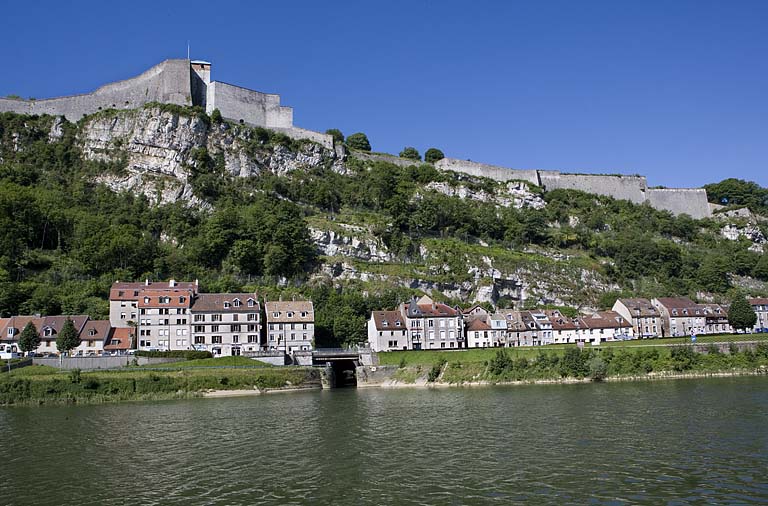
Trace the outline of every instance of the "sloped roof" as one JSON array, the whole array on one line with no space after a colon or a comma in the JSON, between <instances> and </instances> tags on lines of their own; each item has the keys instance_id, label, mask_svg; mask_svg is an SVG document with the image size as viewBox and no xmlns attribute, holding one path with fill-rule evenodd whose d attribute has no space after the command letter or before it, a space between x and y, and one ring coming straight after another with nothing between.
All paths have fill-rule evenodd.
<instances>
[{"instance_id":1,"label":"sloped roof","mask_svg":"<svg viewBox=\"0 0 768 506\"><path fill-rule=\"evenodd\" d=\"M589 316L586 316L581 319L588 328L593 328L597 329L602 328L620 328L631 327L630 323L625 320L619 313L612 311L601 311Z\"/></svg>"},{"instance_id":2,"label":"sloped roof","mask_svg":"<svg viewBox=\"0 0 768 506\"><path fill-rule=\"evenodd\" d=\"M379 330L392 330L405 329L406 327L405 321L399 311L373 311L372 316L376 329Z\"/></svg>"},{"instance_id":3,"label":"sloped roof","mask_svg":"<svg viewBox=\"0 0 768 506\"><path fill-rule=\"evenodd\" d=\"M751 305L768 305L768 298L749 298L748 300Z\"/></svg>"},{"instance_id":4,"label":"sloped roof","mask_svg":"<svg viewBox=\"0 0 768 506\"><path fill-rule=\"evenodd\" d=\"M109 339L111 334L112 328L109 320L89 320L84 324L79 336L81 340L100 340L106 343ZM90 335L92 331L94 335Z\"/></svg>"},{"instance_id":5,"label":"sloped roof","mask_svg":"<svg viewBox=\"0 0 768 506\"><path fill-rule=\"evenodd\" d=\"M260 305L257 295L253 293L216 293L212 294L206 293L201 293L196 296L191 308L192 312L256 312L260 311ZM253 306L248 306L247 300L253 300ZM235 306L235 300L239 300L240 306ZM225 302L229 303L229 307L225 307Z\"/></svg>"},{"instance_id":6,"label":"sloped roof","mask_svg":"<svg viewBox=\"0 0 768 506\"><path fill-rule=\"evenodd\" d=\"M269 301L265 302L266 316L268 322L282 323L283 322L313 322L314 318L313 305L312 301L302 300L294 301ZM307 316L301 317L303 311ZM279 315L274 316L275 312ZM290 312L293 316L289 317Z\"/></svg>"},{"instance_id":7,"label":"sloped roof","mask_svg":"<svg viewBox=\"0 0 768 506\"><path fill-rule=\"evenodd\" d=\"M118 281L112 284L110 291L110 300L116 300L135 301L139 299L141 291L145 289L162 290L187 289L192 290L196 293L198 288L198 282L178 282L174 281L171 285L171 281L165 282L155 282L146 280L143 282L122 282Z\"/></svg>"},{"instance_id":8,"label":"sloped roof","mask_svg":"<svg viewBox=\"0 0 768 506\"><path fill-rule=\"evenodd\" d=\"M665 297L661 298L657 298L655 299L664 307L669 310L674 309L695 309L699 306L690 299L686 297Z\"/></svg>"},{"instance_id":9,"label":"sloped roof","mask_svg":"<svg viewBox=\"0 0 768 506\"><path fill-rule=\"evenodd\" d=\"M104 345L104 350L126 350L130 349L131 343L131 335L132 329L128 327L122 328L114 328L109 342Z\"/></svg>"},{"instance_id":10,"label":"sloped roof","mask_svg":"<svg viewBox=\"0 0 768 506\"><path fill-rule=\"evenodd\" d=\"M138 302L138 308L144 308L151 307L186 308L191 306L192 300L194 295L194 291L190 289L177 289L165 289L161 290L147 289L141 290ZM161 303L160 299L168 296L169 300L167 303Z\"/></svg>"},{"instance_id":11,"label":"sloped roof","mask_svg":"<svg viewBox=\"0 0 768 506\"><path fill-rule=\"evenodd\" d=\"M467 328L467 331L484 331L491 330L491 327L480 318L472 319Z\"/></svg>"},{"instance_id":12,"label":"sloped roof","mask_svg":"<svg viewBox=\"0 0 768 506\"><path fill-rule=\"evenodd\" d=\"M650 300L643 298L622 298L618 299L630 312L633 317L637 316L642 317L656 317L660 316L658 309L652 304Z\"/></svg>"}]
</instances>

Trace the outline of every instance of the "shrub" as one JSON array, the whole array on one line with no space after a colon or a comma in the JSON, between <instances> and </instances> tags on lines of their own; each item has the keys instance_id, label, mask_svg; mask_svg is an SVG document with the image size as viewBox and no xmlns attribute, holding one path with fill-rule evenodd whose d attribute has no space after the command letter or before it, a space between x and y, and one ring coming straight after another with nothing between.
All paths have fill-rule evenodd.
<instances>
[{"instance_id":1,"label":"shrub","mask_svg":"<svg viewBox=\"0 0 768 506\"><path fill-rule=\"evenodd\" d=\"M588 364L589 370L589 375L593 381L602 381L607 375L607 365L605 361L599 356L595 356L589 360Z\"/></svg>"},{"instance_id":2,"label":"shrub","mask_svg":"<svg viewBox=\"0 0 768 506\"><path fill-rule=\"evenodd\" d=\"M495 356L489 361L488 368L488 372L493 376L500 376L507 372L513 368L513 363L511 359L504 349L500 347L496 352Z\"/></svg>"},{"instance_id":3,"label":"shrub","mask_svg":"<svg viewBox=\"0 0 768 506\"><path fill-rule=\"evenodd\" d=\"M673 370L680 372L692 369L696 363L698 357L691 347L687 346L678 346L680 347L675 347L670 350L670 357Z\"/></svg>"},{"instance_id":4,"label":"shrub","mask_svg":"<svg viewBox=\"0 0 768 506\"><path fill-rule=\"evenodd\" d=\"M429 148L425 153L425 161L428 163L434 163L444 158L445 157L444 153L440 150L436 148Z\"/></svg>"},{"instance_id":5,"label":"shrub","mask_svg":"<svg viewBox=\"0 0 768 506\"><path fill-rule=\"evenodd\" d=\"M76 368L77 369L72 369L69 373L69 379L71 383L80 383L81 381L81 370Z\"/></svg>"},{"instance_id":6,"label":"shrub","mask_svg":"<svg viewBox=\"0 0 768 506\"><path fill-rule=\"evenodd\" d=\"M401 369L405 368L407 364L406 358L403 356L400 361L398 367Z\"/></svg>"},{"instance_id":7,"label":"shrub","mask_svg":"<svg viewBox=\"0 0 768 506\"><path fill-rule=\"evenodd\" d=\"M435 382L439 376L442 371L443 367L447 361L445 358L441 358L437 363L433 365L428 374L428 382Z\"/></svg>"},{"instance_id":8,"label":"shrub","mask_svg":"<svg viewBox=\"0 0 768 506\"><path fill-rule=\"evenodd\" d=\"M417 149L413 147L406 147L399 153L399 157L409 159L416 160L420 160L421 157Z\"/></svg>"},{"instance_id":9,"label":"shrub","mask_svg":"<svg viewBox=\"0 0 768 506\"><path fill-rule=\"evenodd\" d=\"M210 116L211 121L214 123L221 123L223 120L220 110L217 108L212 111L212 112Z\"/></svg>"},{"instance_id":10,"label":"shrub","mask_svg":"<svg viewBox=\"0 0 768 506\"><path fill-rule=\"evenodd\" d=\"M371 151L371 146L366 134L360 132L349 135L346 140L347 145L351 148L356 149L363 151Z\"/></svg>"}]
</instances>

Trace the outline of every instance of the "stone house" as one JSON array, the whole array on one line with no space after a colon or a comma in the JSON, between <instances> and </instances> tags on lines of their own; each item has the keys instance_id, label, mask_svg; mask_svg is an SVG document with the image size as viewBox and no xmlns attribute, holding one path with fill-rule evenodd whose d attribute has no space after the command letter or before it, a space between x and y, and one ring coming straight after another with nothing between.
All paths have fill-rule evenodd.
<instances>
[{"instance_id":1,"label":"stone house","mask_svg":"<svg viewBox=\"0 0 768 506\"><path fill-rule=\"evenodd\" d=\"M521 311L521 315L523 322L532 332L532 346L554 344L553 329L552 324L546 314L537 310L531 311Z\"/></svg>"},{"instance_id":2,"label":"stone house","mask_svg":"<svg viewBox=\"0 0 768 506\"><path fill-rule=\"evenodd\" d=\"M582 339L583 324L579 318L570 318L564 315L558 310L546 310L542 311L549 319L552 328L553 344L560 344L575 343Z\"/></svg>"},{"instance_id":3,"label":"stone house","mask_svg":"<svg viewBox=\"0 0 768 506\"><path fill-rule=\"evenodd\" d=\"M705 326L704 333L709 334L714 334L733 333L733 329L728 320L726 308L718 304L698 304L705 316Z\"/></svg>"},{"instance_id":4,"label":"stone house","mask_svg":"<svg viewBox=\"0 0 768 506\"><path fill-rule=\"evenodd\" d=\"M623 318L631 323L635 337L640 338L653 338L661 336L662 326L662 318L658 309L652 304L650 300L643 298L623 298L617 300L611 309L620 314Z\"/></svg>"},{"instance_id":5,"label":"stone house","mask_svg":"<svg viewBox=\"0 0 768 506\"><path fill-rule=\"evenodd\" d=\"M534 330L529 327L523 319L522 311L511 309L503 309L498 312L505 320L506 326L506 346L510 347L521 346L529 346L533 345Z\"/></svg>"},{"instance_id":6,"label":"stone house","mask_svg":"<svg viewBox=\"0 0 768 506\"><path fill-rule=\"evenodd\" d=\"M200 293L195 296L190 309L192 330L192 343L195 349L210 352L215 356L237 356L244 352L257 352L264 348L261 320L261 306L255 293Z\"/></svg>"},{"instance_id":7,"label":"stone house","mask_svg":"<svg viewBox=\"0 0 768 506\"><path fill-rule=\"evenodd\" d=\"M665 298L656 298L652 299L652 304L656 307L660 314L662 319L662 337L668 337L689 336L693 334L701 334L705 332L706 328L706 320L703 308L686 297L667 297Z\"/></svg>"},{"instance_id":8,"label":"stone house","mask_svg":"<svg viewBox=\"0 0 768 506\"><path fill-rule=\"evenodd\" d=\"M411 341L408 335L405 319L399 311L373 311L367 325L368 329L368 342L369 346L372 350L377 352L382 351L406 350L413 349Z\"/></svg>"},{"instance_id":9,"label":"stone house","mask_svg":"<svg viewBox=\"0 0 768 506\"><path fill-rule=\"evenodd\" d=\"M753 332L768 332L768 298L750 298L748 300L756 314L757 318L756 324L753 328Z\"/></svg>"},{"instance_id":10,"label":"stone house","mask_svg":"<svg viewBox=\"0 0 768 506\"><path fill-rule=\"evenodd\" d=\"M445 304L436 302L426 295L417 300L413 299L407 303L401 303L399 311L405 318L411 341L411 349L451 349L466 348L466 341L464 336L462 314L458 308L452 308Z\"/></svg>"},{"instance_id":11,"label":"stone house","mask_svg":"<svg viewBox=\"0 0 768 506\"><path fill-rule=\"evenodd\" d=\"M198 281L192 282L177 282L172 279L166 283L154 282L147 279L143 282L123 282L117 281L112 284L109 297L109 320L113 328L122 328L131 327L131 323L138 325L139 321L138 314L138 303L141 297L141 291L145 289L160 290L172 290L185 289L192 290L195 295L198 290Z\"/></svg>"},{"instance_id":12,"label":"stone house","mask_svg":"<svg viewBox=\"0 0 768 506\"><path fill-rule=\"evenodd\" d=\"M139 323L137 327L138 335L138 350L185 350L192 349L192 345L190 333L190 310L195 294L195 290L190 288L163 288L159 289L143 288L140 292L138 303Z\"/></svg>"},{"instance_id":13,"label":"stone house","mask_svg":"<svg viewBox=\"0 0 768 506\"><path fill-rule=\"evenodd\" d=\"M582 334L584 342L595 344L607 341L612 341L618 339L631 338L634 334L631 323L622 317L618 312L612 311L601 311L591 315L582 317L580 320L587 331Z\"/></svg>"},{"instance_id":14,"label":"stone house","mask_svg":"<svg viewBox=\"0 0 768 506\"><path fill-rule=\"evenodd\" d=\"M111 337L112 328L107 320L91 320L87 315L58 315L56 316L14 316L4 320L4 325L0 329L3 343L18 343L19 337L25 326L30 322L34 324L40 337L41 343L33 353L50 354L58 354L58 349L56 345L56 340L67 319L71 319L81 341L80 345L70 352L72 356L91 356L103 354L105 342Z\"/></svg>"},{"instance_id":15,"label":"stone house","mask_svg":"<svg viewBox=\"0 0 768 506\"><path fill-rule=\"evenodd\" d=\"M313 349L314 345L314 324L315 326L313 302L304 300L294 300L290 301L269 301L265 302L267 330L266 342L261 349L291 353L295 351L308 351Z\"/></svg>"},{"instance_id":16,"label":"stone house","mask_svg":"<svg viewBox=\"0 0 768 506\"><path fill-rule=\"evenodd\" d=\"M466 324L466 330L467 344L469 348L486 348L494 346L494 342L491 336L492 328L483 318L473 318Z\"/></svg>"}]
</instances>

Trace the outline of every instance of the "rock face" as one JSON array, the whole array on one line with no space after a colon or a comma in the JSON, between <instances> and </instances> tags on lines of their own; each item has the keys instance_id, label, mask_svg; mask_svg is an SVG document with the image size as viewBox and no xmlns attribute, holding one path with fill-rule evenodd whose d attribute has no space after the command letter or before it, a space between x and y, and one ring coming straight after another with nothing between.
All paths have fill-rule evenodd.
<instances>
[{"instance_id":1,"label":"rock face","mask_svg":"<svg viewBox=\"0 0 768 506\"><path fill-rule=\"evenodd\" d=\"M225 172L236 177L258 176L264 172L284 175L294 170L311 168L328 163L333 168L343 170L342 165L335 152L314 143L301 143L297 151L278 145L254 150L253 130L235 127L225 123L212 125L201 117L164 111L159 108L145 108L116 114L96 115L84 125L80 138L83 154L86 159L104 162L121 162L125 164L125 173L101 175L98 180L116 191L130 191L143 194L152 202L161 204L182 200L189 205L206 207L205 203L195 197L189 184L190 171L198 162L194 155L203 147L213 157L222 156Z\"/></svg>"},{"instance_id":2,"label":"rock face","mask_svg":"<svg viewBox=\"0 0 768 506\"><path fill-rule=\"evenodd\" d=\"M531 191L528 184L518 181L506 183L503 190L495 194L491 194L483 190L473 190L464 185L453 186L447 183L441 182L433 182L426 185L426 189L430 189L448 196L456 196L463 199L492 203L498 206L505 207L511 207L519 209L524 207L528 207L538 209L545 207L546 203L541 196Z\"/></svg>"}]
</instances>

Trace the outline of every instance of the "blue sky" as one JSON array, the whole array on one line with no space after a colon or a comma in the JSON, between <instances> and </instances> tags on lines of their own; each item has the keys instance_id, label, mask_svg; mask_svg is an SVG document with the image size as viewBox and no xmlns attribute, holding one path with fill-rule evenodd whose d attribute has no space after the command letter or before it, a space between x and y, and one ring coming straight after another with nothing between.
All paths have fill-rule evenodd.
<instances>
[{"instance_id":1,"label":"blue sky","mask_svg":"<svg viewBox=\"0 0 768 506\"><path fill-rule=\"evenodd\" d=\"M405 146L438 147L449 156L518 168L537 168L579 172L645 174L651 185L698 186L733 176L768 184L768 1L598 1L462 2L427 0L371 2L138 2L5 2L0 40L5 67L0 76L0 96L11 94L39 98L90 91L109 81L131 77L163 59L185 57L189 39L193 57L213 61L213 79L281 95L283 104L293 107L295 125L316 130L339 128L346 134L364 131L377 151L397 153Z\"/></svg>"}]
</instances>

